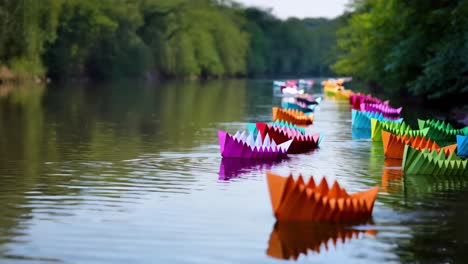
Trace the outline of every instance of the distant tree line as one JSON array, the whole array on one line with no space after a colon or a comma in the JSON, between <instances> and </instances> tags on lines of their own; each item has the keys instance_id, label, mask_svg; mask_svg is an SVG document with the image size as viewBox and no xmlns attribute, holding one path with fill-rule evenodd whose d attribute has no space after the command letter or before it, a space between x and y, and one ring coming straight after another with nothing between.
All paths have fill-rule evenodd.
<instances>
[{"instance_id":1,"label":"distant tree line","mask_svg":"<svg viewBox=\"0 0 468 264\"><path fill-rule=\"evenodd\" d=\"M337 60L333 67L336 73L350 75L368 81L376 87L388 92L410 95L428 99L437 99L450 98L466 104L466 99L468 95L468 0L443 0L437 1L415 0L355 0L353 5L354 11L346 16L346 25L339 30L337 43L338 49L336 56ZM450 105L452 100L446 102Z\"/></svg>"},{"instance_id":2,"label":"distant tree line","mask_svg":"<svg viewBox=\"0 0 468 264\"><path fill-rule=\"evenodd\" d=\"M46 76L56 79L87 77L95 79L108 79L120 77L181 78L197 78L278 75L331 75L332 50L335 44L335 34L341 20L313 19L295 19L281 20L275 17L268 11L255 8L247 8L235 2L223 0L10 0L0 1L0 65L6 66L19 78L31 76Z\"/></svg>"}]
</instances>

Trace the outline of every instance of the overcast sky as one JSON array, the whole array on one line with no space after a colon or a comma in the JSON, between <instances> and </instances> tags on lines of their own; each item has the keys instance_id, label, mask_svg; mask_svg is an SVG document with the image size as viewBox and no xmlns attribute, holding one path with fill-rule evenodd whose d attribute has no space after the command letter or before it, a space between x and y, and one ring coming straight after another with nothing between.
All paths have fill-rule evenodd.
<instances>
[{"instance_id":1,"label":"overcast sky","mask_svg":"<svg viewBox=\"0 0 468 264\"><path fill-rule=\"evenodd\" d=\"M340 15L344 12L345 6L350 0L237 0L237 2L241 2L248 6L252 6L269 7L273 8L273 14L281 18L296 17L302 18L307 17L324 17L333 18Z\"/></svg>"}]
</instances>

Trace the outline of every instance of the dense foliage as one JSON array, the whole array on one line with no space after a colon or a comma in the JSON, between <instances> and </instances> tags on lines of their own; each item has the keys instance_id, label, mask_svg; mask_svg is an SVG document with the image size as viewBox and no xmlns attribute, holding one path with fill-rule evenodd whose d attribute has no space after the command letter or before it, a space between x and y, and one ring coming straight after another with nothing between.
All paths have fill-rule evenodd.
<instances>
[{"instance_id":1,"label":"dense foliage","mask_svg":"<svg viewBox=\"0 0 468 264\"><path fill-rule=\"evenodd\" d=\"M21 73L39 76L47 75L56 79L87 76L96 79L108 79L118 77L161 77L165 78L182 77L186 78L230 76L257 76L271 74L293 75L304 74L325 75L330 73L330 52L334 44L337 21L324 19L300 19L279 20L267 11L254 8L246 8L234 2L222 0L45 0L0 0L0 65L6 65L17 74Z\"/></svg>"},{"instance_id":2,"label":"dense foliage","mask_svg":"<svg viewBox=\"0 0 468 264\"><path fill-rule=\"evenodd\" d=\"M468 94L468 0L445 0L437 1L415 0L410 1L400 0L361 0L354 2L355 11L347 21L347 25L339 30L339 35L337 43L340 51L337 56L338 60L333 67L336 72L362 78L377 84L387 91L404 93L431 99L458 96Z\"/></svg>"}]
</instances>

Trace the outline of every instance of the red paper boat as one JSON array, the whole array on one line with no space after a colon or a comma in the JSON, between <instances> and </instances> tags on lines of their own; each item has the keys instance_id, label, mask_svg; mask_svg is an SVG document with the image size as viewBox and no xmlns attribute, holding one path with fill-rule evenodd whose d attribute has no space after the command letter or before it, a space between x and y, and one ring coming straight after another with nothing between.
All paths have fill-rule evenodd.
<instances>
[{"instance_id":1,"label":"red paper boat","mask_svg":"<svg viewBox=\"0 0 468 264\"><path fill-rule=\"evenodd\" d=\"M320 143L321 139L320 133L309 135L303 135L300 131L293 128L272 126L264 123L257 122L256 127L263 139L268 135L273 140L278 144L293 140L288 150L288 154L294 154L307 152L314 149L318 148Z\"/></svg>"},{"instance_id":2,"label":"red paper boat","mask_svg":"<svg viewBox=\"0 0 468 264\"><path fill-rule=\"evenodd\" d=\"M368 190L350 195L335 181L330 189L328 183L324 177L318 186L312 176L306 185L301 175L295 181L292 176L286 177L267 172L267 179L273 211L276 218L280 221L331 221L335 222L342 221L358 220L371 217L374 203L379 187L375 187Z\"/></svg>"}]
</instances>

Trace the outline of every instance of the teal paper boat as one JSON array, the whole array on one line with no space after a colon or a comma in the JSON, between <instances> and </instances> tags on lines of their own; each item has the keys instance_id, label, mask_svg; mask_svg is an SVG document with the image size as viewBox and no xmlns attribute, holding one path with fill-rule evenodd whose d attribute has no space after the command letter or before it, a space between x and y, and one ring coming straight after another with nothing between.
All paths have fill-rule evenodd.
<instances>
[{"instance_id":1,"label":"teal paper boat","mask_svg":"<svg viewBox=\"0 0 468 264\"><path fill-rule=\"evenodd\" d=\"M297 130L303 135L307 134L305 128L301 127L298 127L297 125L281 120L277 120L271 124L274 127L280 127L291 128ZM258 133L257 126L256 128L256 123L247 123L247 129L249 133L254 133L252 134L257 135Z\"/></svg>"},{"instance_id":2,"label":"teal paper boat","mask_svg":"<svg viewBox=\"0 0 468 264\"><path fill-rule=\"evenodd\" d=\"M291 110L297 110L307 114L309 113L313 113L316 105L304 106L306 107L296 104L297 103L285 102L281 104L284 109Z\"/></svg>"},{"instance_id":3,"label":"teal paper boat","mask_svg":"<svg viewBox=\"0 0 468 264\"><path fill-rule=\"evenodd\" d=\"M366 129L370 131L371 129L371 119L375 119L384 122L388 121L391 122L402 123L404 118L394 119L385 118L383 114L382 113L374 112L364 112L353 109L352 110L352 128L355 129Z\"/></svg>"},{"instance_id":4,"label":"teal paper boat","mask_svg":"<svg viewBox=\"0 0 468 264\"><path fill-rule=\"evenodd\" d=\"M453 152L447 158L443 152L438 153L434 150L430 152L426 149L422 151L415 149L408 145L405 145L402 167L403 171L407 174L429 175L440 176L450 175L457 176L468 176L468 172L467 168L468 160L462 160Z\"/></svg>"}]
</instances>

